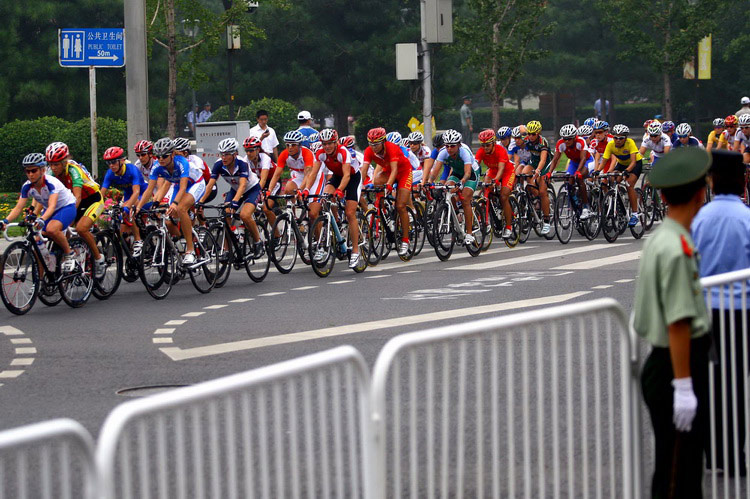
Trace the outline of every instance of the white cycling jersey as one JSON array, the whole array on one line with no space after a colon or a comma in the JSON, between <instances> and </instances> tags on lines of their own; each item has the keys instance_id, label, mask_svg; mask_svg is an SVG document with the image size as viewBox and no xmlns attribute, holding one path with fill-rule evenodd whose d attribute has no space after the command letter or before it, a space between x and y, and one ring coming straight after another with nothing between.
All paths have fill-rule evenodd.
<instances>
[{"instance_id":1,"label":"white cycling jersey","mask_svg":"<svg viewBox=\"0 0 750 499\"><path fill-rule=\"evenodd\" d=\"M671 148L672 144L670 138L666 134L662 133L660 137L655 141L647 134L642 142L641 147L644 147L653 151L655 157L661 157L664 153L666 145Z\"/></svg>"}]
</instances>

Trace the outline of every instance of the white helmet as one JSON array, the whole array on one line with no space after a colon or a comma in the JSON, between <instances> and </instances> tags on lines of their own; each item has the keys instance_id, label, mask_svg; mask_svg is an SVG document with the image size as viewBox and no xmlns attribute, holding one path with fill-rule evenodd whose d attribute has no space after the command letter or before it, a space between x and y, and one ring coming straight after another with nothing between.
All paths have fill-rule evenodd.
<instances>
[{"instance_id":1,"label":"white helmet","mask_svg":"<svg viewBox=\"0 0 750 499\"><path fill-rule=\"evenodd\" d=\"M675 132L678 136L682 136L684 137L688 136L692 133L692 129L690 125L687 123L680 123L676 128Z\"/></svg>"},{"instance_id":2,"label":"white helmet","mask_svg":"<svg viewBox=\"0 0 750 499\"><path fill-rule=\"evenodd\" d=\"M750 114L744 114L739 117L738 124L741 126L746 126L750 125Z\"/></svg>"},{"instance_id":3,"label":"white helmet","mask_svg":"<svg viewBox=\"0 0 750 499\"><path fill-rule=\"evenodd\" d=\"M629 133L629 129L626 125L622 124L616 124L612 129L612 134L616 136L627 136Z\"/></svg>"},{"instance_id":4,"label":"white helmet","mask_svg":"<svg viewBox=\"0 0 750 499\"><path fill-rule=\"evenodd\" d=\"M220 154L229 153L235 153L238 151L239 147L237 140L234 138L226 138L219 142L218 146L218 150Z\"/></svg>"},{"instance_id":5,"label":"white helmet","mask_svg":"<svg viewBox=\"0 0 750 499\"><path fill-rule=\"evenodd\" d=\"M593 127L589 125L584 124L579 127L577 131L577 135L584 137L587 137L593 134Z\"/></svg>"},{"instance_id":6,"label":"white helmet","mask_svg":"<svg viewBox=\"0 0 750 499\"><path fill-rule=\"evenodd\" d=\"M661 123L655 120L647 127L647 133L650 135L661 135L662 131L662 127Z\"/></svg>"},{"instance_id":7,"label":"white helmet","mask_svg":"<svg viewBox=\"0 0 750 499\"><path fill-rule=\"evenodd\" d=\"M511 134L512 138L521 138L525 135L521 128L521 126L517 126L512 129L512 133Z\"/></svg>"},{"instance_id":8,"label":"white helmet","mask_svg":"<svg viewBox=\"0 0 750 499\"><path fill-rule=\"evenodd\" d=\"M560 136L565 139L575 137L577 134L577 129L575 125L573 124L567 124L560 128Z\"/></svg>"},{"instance_id":9,"label":"white helmet","mask_svg":"<svg viewBox=\"0 0 750 499\"><path fill-rule=\"evenodd\" d=\"M189 151L190 149L190 141L185 138L179 137L175 139L174 138L173 143L174 149L177 151Z\"/></svg>"},{"instance_id":10,"label":"white helmet","mask_svg":"<svg viewBox=\"0 0 750 499\"><path fill-rule=\"evenodd\" d=\"M389 132L386 136L386 140L393 143L400 145L402 140L402 137L400 133L396 131L391 131L393 132Z\"/></svg>"},{"instance_id":11,"label":"white helmet","mask_svg":"<svg viewBox=\"0 0 750 499\"><path fill-rule=\"evenodd\" d=\"M421 132L415 131L413 132L412 132L408 135L407 139L409 143L420 143L424 142L424 136Z\"/></svg>"},{"instance_id":12,"label":"white helmet","mask_svg":"<svg viewBox=\"0 0 750 499\"><path fill-rule=\"evenodd\" d=\"M453 129L448 129L450 130L445 131L443 135L443 140L444 144L460 144L462 141L462 135L457 131Z\"/></svg>"}]
</instances>

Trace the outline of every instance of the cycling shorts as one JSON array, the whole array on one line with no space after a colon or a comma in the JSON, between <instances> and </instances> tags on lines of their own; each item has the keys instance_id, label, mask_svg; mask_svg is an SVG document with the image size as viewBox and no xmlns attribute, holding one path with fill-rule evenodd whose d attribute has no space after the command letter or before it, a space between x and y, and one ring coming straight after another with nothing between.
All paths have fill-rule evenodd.
<instances>
[{"instance_id":1,"label":"cycling shorts","mask_svg":"<svg viewBox=\"0 0 750 499\"><path fill-rule=\"evenodd\" d=\"M512 189L516 177L515 170L512 163L508 163L505 167L502 175L500 179L500 185L503 187L507 187ZM486 173L486 177L485 177L487 181L494 181L497 174L497 168L489 168Z\"/></svg>"},{"instance_id":2,"label":"cycling shorts","mask_svg":"<svg viewBox=\"0 0 750 499\"><path fill-rule=\"evenodd\" d=\"M411 191L413 183L413 171L405 170L406 173L402 173L402 170L399 170L396 181L397 187L399 189L406 189Z\"/></svg>"},{"instance_id":3,"label":"cycling shorts","mask_svg":"<svg viewBox=\"0 0 750 499\"><path fill-rule=\"evenodd\" d=\"M258 202L258 198L260 194L261 190L260 186L261 185L257 184L251 188L244 193L239 200L239 204L241 205L247 202L256 206L257 206ZM229 190L225 195L225 202L230 202L234 197L236 193L236 190Z\"/></svg>"},{"instance_id":4,"label":"cycling shorts","mask_svg":"<svg viewBox=\"0 0 750 499\"><path fill-rule=\"evenodd\" d=\"M636 175L636 178L640 177L640 176L642 172L642 160L637 160L634 168L632 172L631 173ZM615 171L617 172L621 172L626 170L627 169L627 165L622 165L618 163L615 167Z\"/></svg>"},{"instance_id":5,"label":"cycling shorts","mask_svg":"<svg viewBox=\"0 0 750 499\"><path fill-rule=\"evenodd\" d=\"M77 223L81 218L85 216L89 218L93 221L96 221L103 211L104 206L100 192L96 192L81 200L76 211L75 222Z\"/></svg>"},{"instance_id":6,"label":"cycling shorts","mask_svg":"<svg viewBox=\"0 0 750 499\"><path fill-rule=\"evenodd\" d=\"M191 195L194 199L193 203L197 202L202 198L205 193L206 183L202 178L201 180L192 184L188 186L186 193ZM170 203L175 202L175 198L179 190L179 183L175 183L171 186L170 190L166 196Z\"/></svg>"},{"instance_id":7,"label":"cycling shorts","mask_svg":"<svg viewBox=\"0 0 750 499\"><path fill-rule=\"evenodd\" d=\"M292 182L295 184L297 189L299 189L302 185L303 180L304 182L305 175L304 171L291 170L290 175L290 179L288 180Z\"/></svg>"},{"instance_id":8,"label":"cycling shorts","mask_svg":"<svg viewBox=\"0 0 750 499\"><path fill-rule=\"evenodd\" d=\"M567 174L571 175L575 174L578 170L580 165L577 161L570 160L567 167L566 172ZM589 172L593 169L593 158L589 158L585 164Z\"/></svg>"},{"instance_id":9,"label":"cycling shorts","mask_svg":"<svg viewBox=\"0 0 750 499\"><path fill-rule=\"evenodd\" d=\"M345 199L348 201L358 202L361 194L361 176L359 172L357 172L350 176L345 192ZM333 185L337 190L343 178L343 177L333 174L328 182L328 185Z\"/></svg>"},{"instance_id":10,"label":"cycling shorts","mask_svg":"<svg viewBox=\"0 0 750 499\"><path fill-rule=\"evenodd\" d=\"M478 185L478 181L476 180L469 180L464 183L464 188L469 188L475 191L476 190ZM453 182L457 184L461 183L461 178L452 175L447 178L448 182Z\"/></svg>"},{"instance_id":11,"label":"cycling shorts","mask_svg":"<svg viewBox=\"0 0 750 499\"><path fill-rule=\"evenodd\" d=\"M64 230L72 224L76 217L76 208L75 203L71 203L55 211L51 218L45 222L45 226L44 229L46 230L48 224L53 220L59 221L62 225L62 230Z\"/></svg>"}]
</instances>

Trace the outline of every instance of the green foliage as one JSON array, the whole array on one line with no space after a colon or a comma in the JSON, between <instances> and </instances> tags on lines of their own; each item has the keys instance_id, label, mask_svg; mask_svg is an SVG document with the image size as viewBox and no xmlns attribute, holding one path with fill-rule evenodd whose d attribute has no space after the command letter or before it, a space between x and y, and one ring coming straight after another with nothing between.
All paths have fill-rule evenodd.
<instances>
[{"instance_id":1,"label":"green foliage","mask_svg":"<svg viewBox=\"0 0 750 499\"><path fill-rule=\"evenodd\" d=\"M248 121L251 123L256 123L256 112L261 109L266 110L269 114L269 126L273 127L280 139L286 131L292 130L298 128L297 116L298 110L294 104L280 99L265 97L263 98L251 101L246 105L239 107L236 118L237 121ZM229 113L228 106L221 106L212 115L209 121L227 121L229 118Z\"/></svg>"},{"instance_id":2,"label":"green foliage","mask_svg":"<svg viewBox=\"0 0 750 499\"><path fill-rule=\"evenodd\" d=\"M411 131L407 128L407 124L411 116L409 113L389 114L385 114L378 112L366 112L359 115L355 124L355 137L358 147L363 148L367 146L367 134L370 129L378 127L384 127L387 132L394 131L399 131L404 137Z\"/></svg>"},{"instance_id":3,"label":"green foliage","mask_svg":"<svg viewBox=\"0 0 750 499\"><path fill-rule=\"evenodd\" d=\"M97 156L99 160L100 177L105 167L102 158L104 151L108 148L117 145L127 150L127 129L126 122L100 116L97 120ZM90 166L91 160L91 147L90 118L84 118L69 125L63 132L59 139L67 144L71 153L78 162Z\"/></svg>"}]
</instances>

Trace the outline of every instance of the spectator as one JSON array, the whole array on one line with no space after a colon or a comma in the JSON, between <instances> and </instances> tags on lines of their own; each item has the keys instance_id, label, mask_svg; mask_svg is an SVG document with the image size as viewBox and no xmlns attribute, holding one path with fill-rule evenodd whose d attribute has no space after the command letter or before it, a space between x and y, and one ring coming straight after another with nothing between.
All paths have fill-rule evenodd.
<instances>
[{"instance_id":1,"label":"spectator","mask_svg":"<svg viewBox=\"0 0 750 499\"><path fill-rule=\"evenodd\" d=\"M467 95L463 97L463 104L460 109L460 113L462 129L462 134L463 140L467 145L472 146L473 118L470 106L472 101L470 96Z\"/></svg>"},{"instance_id":2,"label":"spectator","mask_svg":"<svg viewBox=\"0 0 750 499\"><path fill-rule=\"evenodd\" d=\"M212 114L211 109L211 104L210 102L206 102L204 106L204 108L200 113L198 117L197 123L200 123L207 122L209 118L210 118Z\"/></svg>"},{"instance_id":3,"label":"spectator","mask_svg":"<svg viewBox=\"0 0 750 499\"><path fill-rule=\"evenodd\" d=\"M309 148L310 146L310 142L309 137L313 135L317 134L317 132L312 126L313 121L310 112L305 110L303 110L298 113L298 125L299 123L298 131L306 138L301 143L302 146Z\"/></svg>"},{"instance_id":4,"label":"spectator","mask_svg":"<svg viewBox=\"0 0 750 499\"><path fill-rule=\"evenodd\" d=\"M600 120L603 119L601 98L599 98L594 102L594 106L595 114L596 118ZM606 116L610 116L610 101L605 99L605 104Z\"/></svg>"},{"instance_id":5,"label":"spectator","mask_svg":"<svg viewBox=\"0 0 750 499\"><path fill-rule=\"evenodd\" d=\"M192 110L187 113L187 122L192 135L195 136L195 124L199 114L198 111L199 107L196 103Z\"/></svg>"},{"instance_id":6,"label":"spectator","mask_svg":"<svg viewBox=\"0 0 750 499\"><path fill-rule=\"evenodd\" d=\"M257 111L256 115L257 125L250 129L249 134L251 136L255 136L261 140L261 149L269 155L270 155L275 162L278 155L277 146L280 144L274 129L268 125L268 112L262 109Z\"/></svg>"},{"instance_id":7,"label":"spectator","mask_svg":"<svg viewBox=\"0 0 750 499\"><path fill-rule=\"evenodd\" d=\"M741 98L741 106L742 106L739 110L734 113L738 118L742 115L746 114L750 114L750 97L745 96Z\"/></svg>"},{"instance_id":8,"label":"spectator","mask_svg":"<svg viewBox=\"0 0 750 499\"><path fill-rule=\"evenodd\" d=\"M731 476L735 475L735 452L740 466L740 475L745 475L745 386L748 370L743 367L742 324L750 322L747 312L742 310L741 285L736 283L731 297L728 288L713 288L711 299L714 344L720 360L712 366L714 371L716 457L715 468L724 470ZM701 277L750 268L750 209L740 200L744 190L745 167L740 153L715 149L712 153L713 162L709 172L711 184L715 197L713 201L702 207L692 223L692 233L697 247L702 257L699 268ZM724 463L723 432L723 404L722 393L726 393L726 430L730 447L727 451L730 463ZM712 468L710 440L706 440L707 468ZM733 369L736 375L736 391L731 388ZM725 294L723 305L725 309L722 315L720 292ZM721 372L721 359L725 359L725 376ZM737 415L737 422L732 418L735 410ZM735 423L738 431L735 438L734 430ZM722 340L722 322L725 327ZM733 295L734 307L730 306Z\"/></svg>"}]
</instances>

